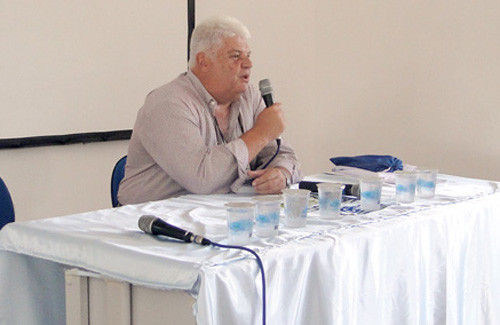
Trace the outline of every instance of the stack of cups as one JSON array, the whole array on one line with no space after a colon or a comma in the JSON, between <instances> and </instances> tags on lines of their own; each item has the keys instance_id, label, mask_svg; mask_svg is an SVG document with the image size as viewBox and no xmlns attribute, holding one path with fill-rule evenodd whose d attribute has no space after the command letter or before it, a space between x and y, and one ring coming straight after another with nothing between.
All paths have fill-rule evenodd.
<instances>
[{"instance_id":1,"label":"stack of cups","mask_svg":"<svg viewBox=\"0 0 500 325\"><path fill-rule=\"evenodd\" d=\"M369 177L360 179L360 185L361 209L366 211L370 211L379 210L380 206L382 187L382 180L378 177Z\"/></svg>"},{"instance_id":2,"label":"stack of cups","mask_svg":"<svg viewBox=\"0 0 500 325\"><path fill-rule=\"evenodd\" d=\"M310 191L303 189L285 189L283 192L284 196L285 206L285 224L287 227L294 228L303 227L306 225Z\"/></svg>"},{"instance_id":3,"label":"stack of cups","mask_svg":"<svg viewBox=\"0 0 500 325\"><path fill-rule=\"evenodd\" d=\"M225 204L226 208L227 215L228 235L228 240L230 244L239 245L243 245L249 242L252 235L254 220L255 203L246 202L231 202Z\"/></svg>"},{"instance_id":4,"label":"stack of cups","mask_svg":"<svg viewBox=\"0 0 500 325\"><path fill-rule=\"evenodd\" d=\"M435 194L437 176L438 172L436 169L424 169L422 170L418 170L417 175L417 194L419 198L430 199L434 198Z\"/></svg>"},{"instance_id":5,"label":"stack of cups","mask_svg":"<svg viewBox=\"0 0 500 325\"><path fill-rule=\"evenodd\" d=\"M417 181L417 173L410 171L401 171L395 171L396 177L396 201L399 203L410 203L414 202L415 198L415 194Z\"/></svg>"},{"instance_id":6,"label":"stack of cups","mask_svg":"<svg viewBox=\"0 0 500 325\"><path fill-rule=\"evenodd\" d=\"M340 212L342 196L342 192L346 185L341 184L331 183L321 183L317 185L319 194L320 217L324 219L334 219L340 217Z\"/></svg>"},{"instance_id":7,"label":"stack of cups","mask_svg":"<svg viewBox=\"0 0 500 325\"><path fill-rule=\"evenodd\" d=\"M276 196L257 196L252 199L256 204L255 230L255 234L259 237L270 237L274 236L278 234L280 212L280 208L282 200L280 196L274 195Z\"/></svg>"}]
</instances>

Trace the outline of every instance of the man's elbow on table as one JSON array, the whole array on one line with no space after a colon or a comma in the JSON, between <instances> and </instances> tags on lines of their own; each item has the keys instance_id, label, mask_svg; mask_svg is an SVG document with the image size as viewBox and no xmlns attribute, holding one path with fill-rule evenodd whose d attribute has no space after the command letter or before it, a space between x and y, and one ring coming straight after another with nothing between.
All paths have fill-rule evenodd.
<instances>
[{"instance_id":1,"label":"man's elbow on table","mask_svg":"<svg viewBox=\"0 0 500 325\"><path fill-rule=\"evenodd\" d=\"M236 173L226 173L223 175L220 173L212 173L207 173L203 176L200 176L191 178L183 184L181 184L187 191L193 194L207 194L222 193L226 193L230 192L230 187L233 182L237 179Z\"/></svg>"}]
</instances>

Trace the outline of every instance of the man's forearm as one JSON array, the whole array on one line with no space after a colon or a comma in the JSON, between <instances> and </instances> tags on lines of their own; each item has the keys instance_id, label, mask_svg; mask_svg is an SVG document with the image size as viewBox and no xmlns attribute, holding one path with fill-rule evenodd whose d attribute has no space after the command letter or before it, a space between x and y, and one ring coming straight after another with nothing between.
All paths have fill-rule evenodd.
<instances>
[{"instance_id":1,"label":"man's forearm","mask_svg":"<svg viewBox=\"0 0 500 325\"><path fill-rule=\"evenodd\" d=\"M241 136L241 138L245 143L247 147L248 151L248 162L250 163L259 153L271 140L268 139L259 132L258 129L253 128L248 131Z\"/></svg>"}]
</instances>

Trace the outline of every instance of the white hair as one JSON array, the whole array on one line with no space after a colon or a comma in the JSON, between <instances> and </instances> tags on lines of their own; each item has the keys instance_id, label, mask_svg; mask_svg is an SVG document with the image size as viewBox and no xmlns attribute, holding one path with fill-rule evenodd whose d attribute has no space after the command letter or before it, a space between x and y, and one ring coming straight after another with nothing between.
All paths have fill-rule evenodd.
<instances>
[{"instance_id":1,"label":"white hair","mask_svg":"<svg viewBox=\"0 0 500 325\"><path fill-rule=\"evenodd\" d=\"M190 54L189 67L191 68L196 65L196 57L198 53L206 51L210 49L215 51L223 44L223 40L228 37L239 36L248 39L251 37L250 33L245 25L244 25L238 20L232 17L226 16L214 16L200 23L194 30L191 36L190 47Z\"/></svg>"}]
</instances>

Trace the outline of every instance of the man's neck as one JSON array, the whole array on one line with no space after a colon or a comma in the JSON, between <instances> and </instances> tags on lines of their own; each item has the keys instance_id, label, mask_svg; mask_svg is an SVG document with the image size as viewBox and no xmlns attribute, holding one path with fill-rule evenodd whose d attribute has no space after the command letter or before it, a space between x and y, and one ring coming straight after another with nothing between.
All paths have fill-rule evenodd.
<instances>
[{"instance_id":1,"label":"man's neck","mask_svg":"<svg viewBox=\"0 0 500 325\"><path fill-rule=\"evenodd\" d=\"M223 105L217 105L217 106L214 110L214 115L216 119L220 129L224 136L226 136L229 128L230 116L230 104L227 104Z\"/></svg>"}]
</instances>

